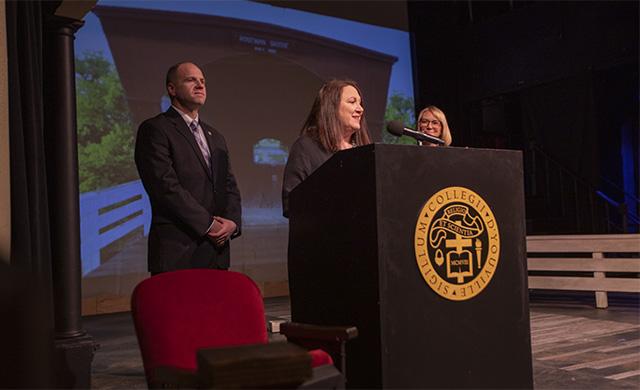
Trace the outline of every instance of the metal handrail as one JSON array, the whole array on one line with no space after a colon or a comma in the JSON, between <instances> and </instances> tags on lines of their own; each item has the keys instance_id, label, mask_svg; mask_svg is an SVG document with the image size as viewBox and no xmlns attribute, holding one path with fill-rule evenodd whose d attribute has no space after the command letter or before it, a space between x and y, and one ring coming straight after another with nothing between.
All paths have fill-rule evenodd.
<instances>
[{"instance_id":1,"label":"metal handrail","mask_svg":"<svg viewBox=\"0 0 640 390\"><path fill-rule=\"evenodd\" d=\"M612 199L603 192L598 190L596 193L597 195L608 203L616 208L626 208L626 204L623 202L618 202ZM630 219L636 224L640 224L640 217L639 217L632 213L627 210L627 214Z\"/></svg>"},{"instance_id":2,"label":"metal handrail","mask_svg":"<svg viewBox=\"0 0 640 390\"><path fill-rule=\"evenodd\" d=\"M640 218L629 210L626 203L616 201L609 196L603 191L561 164L533 142L530 142L530 150L533 152L532 157L535 162L535 155L538 154L543 157L544 170L545 180L547 181L545 199L550 197L550 192L549 178L552 171L550 164L558 171L562 181L562 176L568 177L573 182L574 192L578 194L578 183L588 192L592 218L593 218L595 204L593 202L593 194L603 201L605 206L606 223L608 227L614 226L625 232L628 232L629 222L640 227ZM632 199L640 204L637 198L621 189L607 179L602 178L608 183L623 194L625 199ZM622 220L622 226L617 226L612 220L608 209L612 207ZM576 223L579 229L581 223L580 216L576 215ZM564 201L561 199L562 210L564 210ZM563 185L560 183L560 191L563 192ZM534 188L534 193L538 192Z\"/></svg>"},{"instance_id":3,"label":"metal handrail","mask_svg":"<svg viewBox=\"0 0 640 390\"><path fill-rule=\"evenodd\" d=\"M530 142L530 148L535 151L540 153L547 159L563 171L571 176L579 182L587 186L595 192L604 192L597 189L595 185L594 185L571 170L556 160L534 142ZM622 195L625 199L629 198L635 202L640 206L640 199L633 194L630 193L621 188L610 180L605 177L600 175L599 179L605 182Z\"/></svg>"}]
</instances>

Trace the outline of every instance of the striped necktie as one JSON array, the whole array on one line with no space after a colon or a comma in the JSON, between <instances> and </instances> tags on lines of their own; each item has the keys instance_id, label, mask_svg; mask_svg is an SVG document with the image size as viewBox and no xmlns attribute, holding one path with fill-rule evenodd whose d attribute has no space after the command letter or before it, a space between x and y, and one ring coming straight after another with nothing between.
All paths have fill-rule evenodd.
<instances>
[{"instance_id":1,"label":"striped necktie","mask_svg":"<svg viewBox=\"0 0 640 390\"><path fill-rule=\"evenodd\" d=\"M190 123L189 126L201 151L208 168L210 169L210 151L208 145L204 136L203 132L199 130L198 122L195 120Z\"/></svg>"}]
</instances>

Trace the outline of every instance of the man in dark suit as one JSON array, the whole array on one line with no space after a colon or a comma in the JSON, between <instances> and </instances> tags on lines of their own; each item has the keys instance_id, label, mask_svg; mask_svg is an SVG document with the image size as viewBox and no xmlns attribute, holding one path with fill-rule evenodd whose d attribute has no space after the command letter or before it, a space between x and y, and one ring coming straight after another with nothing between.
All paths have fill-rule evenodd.
<instances>
[{"instance_id":1,"label":"man in dark suit","mask_svg":"<svg viewBox=\"0 0 640 390\"><path fill-rule=\"evenodd\" d=\"M213 128L199 120L198 112L206 99L205 78L200 68L193 63L185 62L175 65L167 71L166 86L172 105L167 111L145 121L140 125L136 139L135 159L139 174L150 199L152 210L152 220L148 241L148 269L153 274L179 269L196 268L228 269L230 254L229 240L240 234L241 212L240 194L230 164L225 138Z\"/></svg>"}]
</instances>

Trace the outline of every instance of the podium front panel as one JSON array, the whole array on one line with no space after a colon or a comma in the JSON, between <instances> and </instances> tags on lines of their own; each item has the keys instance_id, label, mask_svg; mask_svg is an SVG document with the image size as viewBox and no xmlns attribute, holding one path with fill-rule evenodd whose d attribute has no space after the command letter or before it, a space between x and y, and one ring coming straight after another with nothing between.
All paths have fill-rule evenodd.
<instances>
[{"instance_id":1,"label":"podium front panel","mask_svg":"<svg viewBox=\"0 0 640 390\"><path fill-rule=\"evenodd\" d=\"M380 237L390 237L380 240L379 253L380 265L381 329L383 365L383 387L483 388L531 388L532 380L525 240L523 176L520 152L482 149L400 147L402 151L377 154L378 182L387 186L378 192L378 220ZM450 204L448 211L460 214L470 222L467 227L472 229L474 217L496 225L499 245L499 258L491 279L484 283L479 279L464 290L466 297L446 296L438 282L430 287L431 278L425 278L416 257L416 228L423 209L437 209L437 199L425 208L425 203L439 194L443 210ZM447 248L457 235L454 219L442 214L439 219L433 216L431 226L440 223L441 231L431 230L433 238L443 238L443 280L447 281L445 273ZM474 275L457 275L454 280L448 279L455 288L457 277L468 283ZM472 215L473 205L480 205L484 215ZM444 239L447 223L451 224L449 237ZM433 290L440 287L442 295ZM473 239L465 239L469 246ZM405 188L402 192L392 189ZM412 183L409 189L404 183Z\"/></svg>"}]
</instances>

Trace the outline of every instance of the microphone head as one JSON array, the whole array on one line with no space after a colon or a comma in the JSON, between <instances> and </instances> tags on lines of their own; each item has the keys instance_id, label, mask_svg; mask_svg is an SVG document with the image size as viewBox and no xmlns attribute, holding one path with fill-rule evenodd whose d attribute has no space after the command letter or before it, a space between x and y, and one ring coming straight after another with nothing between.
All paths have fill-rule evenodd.
<instances>
[{"instance_id":1,"label":"microphone head","mask_svg":"<svg viewBox=\"0 0 640 390\"><path fill-rule=\"evenodd\" d=\"M387 127L386 128L388 132L396 136L401 136L403 135L404 125L401 121L397 120L394 120L387 123Z\"/></svg>"}]
</instances>

